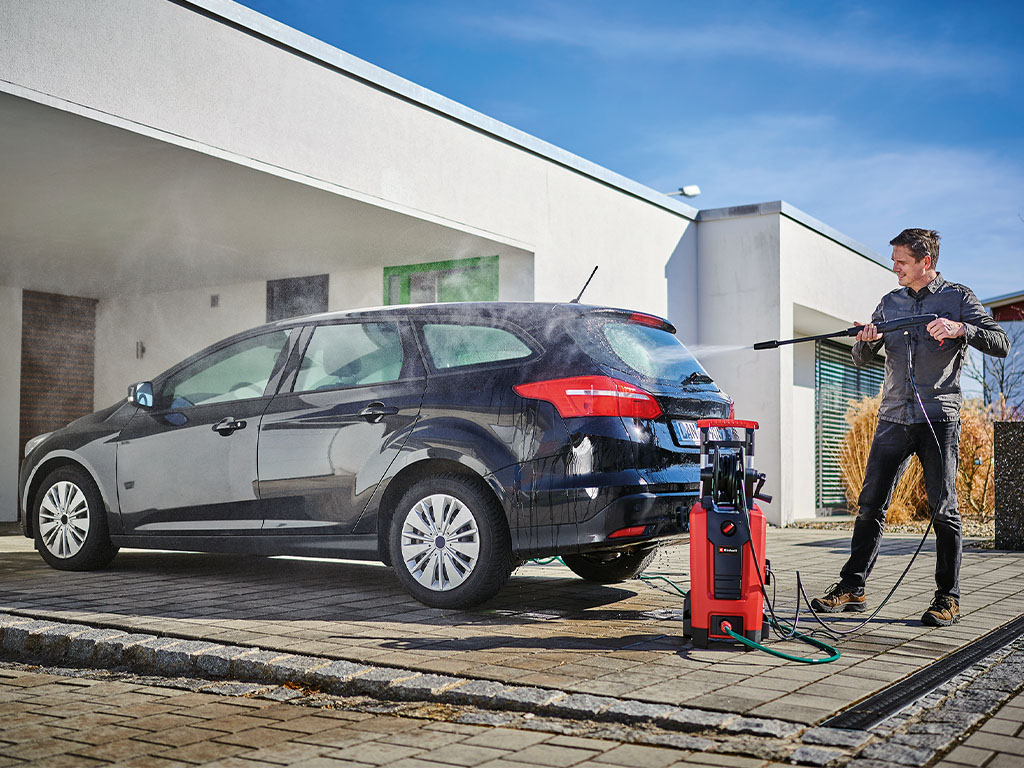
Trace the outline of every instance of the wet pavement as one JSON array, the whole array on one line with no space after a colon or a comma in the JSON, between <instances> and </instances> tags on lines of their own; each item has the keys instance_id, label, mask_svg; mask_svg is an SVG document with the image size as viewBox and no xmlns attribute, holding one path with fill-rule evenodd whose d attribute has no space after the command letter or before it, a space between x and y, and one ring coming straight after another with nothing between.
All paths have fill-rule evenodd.
<instances>
[{"instance_id":1,"label":"wet pavement","mask_svg":"<svg viewBox=\"0 0 1024 768\"><path fill-rule=\"evenodd\" d=\"M427 609L404 594L390 570L377 564L123 550L106 571L86 573L59 572L46 567L24 537L0 536L0 611L16 615L335 659L375 666L745 715L811 725L971 642L990 630L1024 613L1024 554L967 548L962 569L964 621L950 628L929 629L918 622L932 594L933 547L928 543L900 590L868 628L841 643L842 658L833 664L807 666L730 646L695 649L682 635L682 597L663 582L633 581L609 587L585 583L559 564L522 566L495 600L473 611ZM811 595L832 583L847 553L847 533L772 528L767 549L775 571L778 615L792 616L797 567ZM887 536L870 587L873 606L895 581L917 544L917 537ZM661 574L685 588L688 581L688 548L679 545L663 551L647 573ZM774 646L799 656L818 653L808 646L790 641ZM859 619L841 618L840 626Z\"/></svg>"}]
</instances>

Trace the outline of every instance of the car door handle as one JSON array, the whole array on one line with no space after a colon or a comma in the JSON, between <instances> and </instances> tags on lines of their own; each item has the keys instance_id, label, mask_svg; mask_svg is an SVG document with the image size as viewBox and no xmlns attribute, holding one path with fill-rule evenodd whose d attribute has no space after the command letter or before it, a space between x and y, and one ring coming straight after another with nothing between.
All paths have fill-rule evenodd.
<instances>
[{"instance_id":1,"label":"car door handle","mask_svg":"<svg viewBox=\"0 0 1024 768\"><path fill-rule=\"evenodd\" d=\"M400 408L393 406L388 406L381 402L372 402L358 412L358 415L364 418L371 423L377 423L385 416L397 414Z\"/></svg>"},{"instance_id":2,"label":"car door handle","mask_svg":"<svg viewBox=\"0 0 1024 768\"><path fill-rule=\"evenodd\" d=\"M232 417L226 417L212 427L212 430L217 432L223 436L228 436L232 434L237 430L243 429L247 426L247 422L243 420L236 420Z\"/></svg>"}]
</instances>

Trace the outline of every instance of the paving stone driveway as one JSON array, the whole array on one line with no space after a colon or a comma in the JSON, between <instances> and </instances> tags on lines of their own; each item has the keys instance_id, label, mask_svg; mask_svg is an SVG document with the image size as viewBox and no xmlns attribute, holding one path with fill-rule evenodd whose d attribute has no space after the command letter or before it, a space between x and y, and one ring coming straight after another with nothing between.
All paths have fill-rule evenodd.
<instances>
[{"instance_id":1,"label":"paving stone driveway","mask_svg":"<svg viewBox=\"0 0 1024 768\"><path fill-rule=\"evenodd\" d=\"M917 621L933 593L934 548L928 544L903 586L866 632L841 643L842 659L834 664L807 666L728 646L696 650L681 635L682 597L660 582L633 581L611 587L585 583L560 565L526 565L517 570L499 597L474 611L447 611L426 608L406 595L389 569L375 564L122 550L108 570L89 573L58 572L47 568L24 537L0 536L0 611L142 632L343 659L372 664L788 720L812 724L958 648L1024 612L1024 554L967 549L962 576L965 619L953 628L927 629ZM831 584L848 550L847 533L772 528L767 548L777 579L779 616L791 616L795 602L795 570L799 568L810 595ZM887 535L871 586L874 606L901 572L919 539ZM648 573L663 574L685 588L688 581L688 547L664 549ZM792 640L777 647L800 656L817 652Z\"/></svg>"}]
</instances>

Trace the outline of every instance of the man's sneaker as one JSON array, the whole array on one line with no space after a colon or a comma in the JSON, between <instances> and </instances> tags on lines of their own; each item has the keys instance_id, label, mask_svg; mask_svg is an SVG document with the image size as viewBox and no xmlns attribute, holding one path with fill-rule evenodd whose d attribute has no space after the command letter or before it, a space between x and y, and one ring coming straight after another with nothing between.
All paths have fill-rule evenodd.
<instances>
[{"instance_id":1,"label":"man's sneaker","mask_svg":"<svg viewBox=\"0 0 1024 768\"><path fill-rule=\"evenodd\" d=\"M933 626L949 626L954 623L959 622L960 616L958 601L954 598L947 596L939 596L934 599L930 607L922 616L921 620L924 625Z\"/></svg>"},{"instance_id":2,"label":"man's sneaker","mask_svg":"<svg viewBox=\"0 0 1024 768\"><path fill-rule=\"evenodd\" d=\"M820 613L832 613L844 611L852 611L859 612L867 610L866 597L863 593L858 594L856 589L837 583L831 586L822 598L815 598L811 600L811 606L814 611Z\"/></svg>"}]
</instances>

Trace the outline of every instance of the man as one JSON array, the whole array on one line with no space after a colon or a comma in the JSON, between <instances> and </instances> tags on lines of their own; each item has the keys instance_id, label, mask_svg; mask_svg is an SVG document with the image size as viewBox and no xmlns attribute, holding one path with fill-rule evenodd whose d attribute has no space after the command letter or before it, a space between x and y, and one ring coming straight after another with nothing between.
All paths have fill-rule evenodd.
<instances>
[{"instance_id":1,"label":"man","mask_svg":"<svg viewBox=\"0 0 1024 768\"><path fill-rule=\"evenodd\" d=\"M869 453L848 560L841 571L840 580L822 597L811 600L816 612L866 611L865 582L876 561L892 490L913 454L921 460L929 504L934 516L937 561L935 571L936 589L933 601L921 619L926 626L948 626L959 620L961 532L955 485L958 463L961 394L960 373L968 345L986 354L1005 358L1010 347L1006 334L985 311L970 288L945 281L936 270L940 238L936 230L906 229L891 241L893 267L901 287L884 296L872 316L871 322L859 331L851 356L858 367L872 360L884 344L886 355L885 375L875 435ZM875 323L921 314L939 315L930 323L880 335Z\"/></svg>"}]
</instances>

